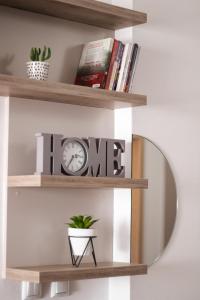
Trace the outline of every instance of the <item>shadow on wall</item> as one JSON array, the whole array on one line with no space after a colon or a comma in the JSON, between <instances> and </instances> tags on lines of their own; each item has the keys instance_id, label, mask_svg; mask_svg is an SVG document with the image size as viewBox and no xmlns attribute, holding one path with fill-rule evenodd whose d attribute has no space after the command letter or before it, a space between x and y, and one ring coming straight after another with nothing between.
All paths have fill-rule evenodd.
<instances>
[{"instance_id":1,"label":"shadow on wall","mask_svg":"<svg viewBox=\"0 0 200 300\"><path fill-rule=\"evenodd\" d=\"M9 69L11 65L14 60L15 56L14 54L7 54L2 57L0 57L0 73L3 74L12 75L12 72L9 71Z\"/></svg>"},{"instance_id":2,"label":"shadow on wall","mask_svg":"<svg viewBox=\"0 0 200 300\"><path fill-rule=\"evenodd\" d=\"M73 84L75 81L76 75L78 68L81 55L82 51L83 45L79 45L81 46L69 47L65 52L64 59L59 80L60 82L69 83Z\"/></svg>"}]
</instances>

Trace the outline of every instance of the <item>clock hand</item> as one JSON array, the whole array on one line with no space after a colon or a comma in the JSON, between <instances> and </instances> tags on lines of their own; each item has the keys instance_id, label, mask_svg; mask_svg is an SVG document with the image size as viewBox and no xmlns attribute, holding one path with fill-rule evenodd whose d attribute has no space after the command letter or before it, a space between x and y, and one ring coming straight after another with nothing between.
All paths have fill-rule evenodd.
<instances>
[{"instance_id":1,"label":"clock hand","mask_svg":"<svg viewBox=\"0 0 200 300\"><path fill-rule=\"evenodd\" d=\"M73 154L67 166L68 169L69 166L72 162L74 158L74 156Z\"/></svg>"}]
</instances>

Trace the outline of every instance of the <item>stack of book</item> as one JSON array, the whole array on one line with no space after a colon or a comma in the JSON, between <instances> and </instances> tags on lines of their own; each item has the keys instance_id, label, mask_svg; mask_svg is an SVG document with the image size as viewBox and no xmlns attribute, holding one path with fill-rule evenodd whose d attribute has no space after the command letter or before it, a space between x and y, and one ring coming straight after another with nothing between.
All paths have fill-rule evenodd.
<instances>
[{"instance_id":1,"label":"stack of book","mask_svg":"<svg viewBox=\"0 0 200 300\"><path fill-rule=\"evenodd\" d=\"M137 64L140 48L137 43L130 43L124 44L120 41L110 38L105 39L91 42L84 45L76 78L75 84L97 88L112 90L123 92L133 93L134 79L135 72Z\"/></svg>"}]
</instances>

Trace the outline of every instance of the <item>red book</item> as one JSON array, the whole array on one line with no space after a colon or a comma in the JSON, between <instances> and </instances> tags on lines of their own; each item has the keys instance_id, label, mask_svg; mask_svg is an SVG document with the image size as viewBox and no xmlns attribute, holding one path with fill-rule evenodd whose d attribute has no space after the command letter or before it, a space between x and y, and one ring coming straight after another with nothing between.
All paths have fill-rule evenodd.
<instances>
[{"instance_id":1,"label":"red book","mask_svg":"<svg viewBox=\"0 0 200 300\"><path fill-rule=\"evenodd\" d=\"M119 40L118 42L115 38L114 43L111 57L110 66L108 72L105 88L105 89L109 89L110 82L113 70L114 64L114 63L116 60L118 54L119 44L120 46Z\"/></svg>"},{"instance_id":2,"label":"red book","mask_svg":"<svg viewBox=\"0 0 200 300\"><path fill-rule=\"evenodd\" d=\"M76 78L75 84L104 89L106 84L107 77L110 64L111 57L114 41L111 37L106 39L98 40L99 41L90 42L85 45L84 46Z\"/></svg>"},{"instance_id":3,"label":"red book","mask_svg":"<svg viewBox=\"0 0 200 300\"><path fill-rule=\"evenodd\" d=\"M98 73L87 75L77 76L75 83L77 85L79 85L97 88L103 88L104 82L105 84L106 77L106 73L98 72Z\"/></svg>"}]
</instances>

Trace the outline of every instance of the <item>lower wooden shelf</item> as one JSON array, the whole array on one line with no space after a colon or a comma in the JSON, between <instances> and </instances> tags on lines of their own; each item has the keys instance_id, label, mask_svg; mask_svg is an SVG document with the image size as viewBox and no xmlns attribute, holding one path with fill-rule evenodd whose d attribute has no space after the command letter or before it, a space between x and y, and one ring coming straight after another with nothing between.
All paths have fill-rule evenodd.
<instances>
[{"instance_id":1,"label":"lower wooden shelf","mask_svg":"<svg viewBox=\"0 0 200 300\"><path fill-rule=\"evenodd\" d=\"M86 279L101 278L111 277L128 276L147 274L147 265L138 264L118 263L109 262L107 263L98 263L97 267L90 264L83 264L78 268L71 265L55 265L41 266L18 268L7 268L6 273L6 278L8 279L20 281L27 281L37 283L41 283L57 281L80 280Z\"/></svg>"},{"instance_id":2,"label":"lower wooden shelf","mask_svg":"<svg viewBox=\"0 0 200 300\"><path fill-rule=\"evenodd\" d=\"M138 188L148 188L148 179L134 179L124 178L96 177L74 176L61 176L39 175L21 175L17 176L8 176L8 187L41 187L64 188L129 188L133 189Z\"/></svg>"}]
</instances>

